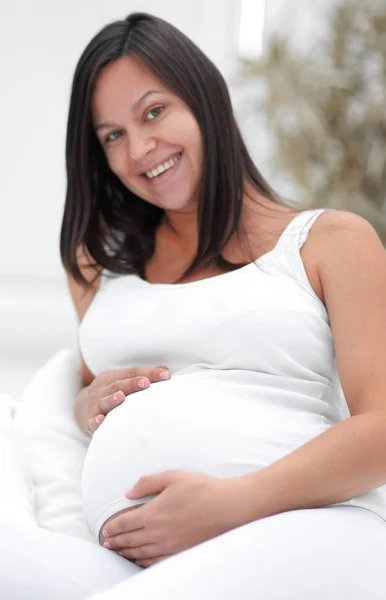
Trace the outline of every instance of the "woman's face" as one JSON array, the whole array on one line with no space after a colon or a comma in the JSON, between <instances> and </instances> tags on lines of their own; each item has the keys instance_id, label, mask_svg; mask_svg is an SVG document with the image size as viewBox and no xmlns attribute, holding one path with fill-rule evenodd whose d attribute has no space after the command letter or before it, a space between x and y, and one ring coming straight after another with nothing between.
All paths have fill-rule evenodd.
<instances>
[{"instance_id":1,"label":"woman's face","mask_svg":"<svg viewBox=\"0 0 386 600\"><path fill-rule=\"evenodd\" d=\"M167 211L181 211L197 203L202 167L202 148L201 133L196 119L186 104L166 87L135 57L123 57L104 68L98 76L92 102L92 112L94 128L104 150L106 158L111 169L126 187L143 199Z\"/></svg>"}]
</instances>

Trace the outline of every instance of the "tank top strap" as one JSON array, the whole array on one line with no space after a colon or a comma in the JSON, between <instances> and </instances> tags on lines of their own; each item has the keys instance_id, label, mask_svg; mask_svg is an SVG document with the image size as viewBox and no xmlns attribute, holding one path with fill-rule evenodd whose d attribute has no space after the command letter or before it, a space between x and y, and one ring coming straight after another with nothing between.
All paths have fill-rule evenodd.
<instances>
[{"instance_id":1,"label":"tank top strap","mask_svg":"<svg viewBox=\"0 0 386 600\"><path fill-rule=\"evenodd\" d=\"M290 276L295 279L298 283L320 303L321 302L311 285L306 272L300 252L301 249L307 239L310 229L319 216L324 213L327 209L313 209L303 211L292 220L285 229L280 237L276 247L279 251L277 254L279 262L283 262L283 266Z\"/></svg>"},{"instance_id":2,"label":"tank top strap","mask_svg":"<svg viewBox=\"0 0 386 600\"><path fill-rule=\"evenodd\" d=\"M277 246L283 249L293 246L298 250L300 250L304 244L308 236L310 229L318 217L328 209L322 208L324 209L312 209L303 211L294 218L290 222L282 233L278 241Z\"/></svg>"}]
</instances>

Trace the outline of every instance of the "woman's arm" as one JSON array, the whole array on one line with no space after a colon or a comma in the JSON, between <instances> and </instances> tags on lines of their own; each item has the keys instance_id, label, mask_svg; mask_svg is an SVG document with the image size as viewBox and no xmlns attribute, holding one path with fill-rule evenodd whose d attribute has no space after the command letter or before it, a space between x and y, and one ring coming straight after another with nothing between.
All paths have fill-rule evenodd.
<instances>
[{"instance_id":1,"label":"woman's arm","mask_svg":"<svg viewBox=\"0 0 386 600\"><path fill-rule=\"evenodd\" d=\"M79 247L77 253L77 258L78 266L82 274L92 287L87 288L78 282L68 273L66 273L68 286L78 318L80 323L83 318L94 297L98 290L100 283L100 275L94 280L96 272L94 268L90 267L91 262L87 254L83 248ZM88 428L87 424L89 417L89 408L87 403L88 391L89 386L95 378L94 374L90 372L81 355L81 379L84 386L76 398L74 410L75 419L79 427L82 431L87 432Z\"/></svg>"},{"instance_id":2,"label":"woman's arm","mask_svg":"<svg viewBox=\"0 0 386 600\"><path fill-rule=\"evenodd\" d=\"M82 274L90 285L88 288L78 282L68 273L66 273L69 291L80 323L99 288L100 282L100 274L95 278L96 272L94 267L90 266L91 261L87 254L82 247L77 250L77 258L78 266ZM88 368L81 356L81 372L83 385L87 386L93 381L94 376Z\"/></svg>"},{"instance_id":3,"label":"woman's arm","mask_svg":"<svg viewBox=\"0 0 386 600\"><path fill-rule=\"evenodd\" d=\"M338 211L321 216L311 230L313 249L334 338L338 369L351 417L335 425L285 457L256 473L241 477L243 509L252 520L293 509L319 507L349 499L386 483L386 253L376 233L367 222L354 214Z\"/></svg>"},{"instance_id":4,"label":"woman's arm","mask_svg":"<svg viewBox=\"0 0 386 600\"><path fill-rule=\"evenodd\" d=\"M107 413L123 402L127 395L146 389L150 384L170 378L170 373L166 367L131 367L106 371L96 377L89 369L81 356L81 371L82 381L84 386L76 398L74 409L74 416L79 428L89 435L93 434L103 421ZM82 273L91 286L87 288L75 281L71 275L67 274L69 289L80 321L82 320L100 286L100 275L95 277L96 269L90 266L90 261L83 250L78 250L78 265Z\"/></svg>"}]
</instances>

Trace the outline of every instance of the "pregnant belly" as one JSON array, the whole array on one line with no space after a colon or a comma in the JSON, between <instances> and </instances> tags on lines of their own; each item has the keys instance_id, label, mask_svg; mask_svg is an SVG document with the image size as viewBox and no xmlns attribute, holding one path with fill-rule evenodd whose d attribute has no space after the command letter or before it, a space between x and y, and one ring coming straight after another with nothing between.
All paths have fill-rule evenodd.
<instances>
[{"instance_id":1,"label":"pregnant belly","mask_svg":"<svg viewBox=\"0 0 386 600\"><path fill-rule=\"evenodd\" d=\"M104 522L115 513L150 499L131 501L124 497L124 493L136 483L141 476L173 469L201 472L220 477L231 477L258 470L284 455L305 441L304 434L306 424L307 438L320 433L320 418L310 414L301 428L298 423L290 424L290 416L272 408L272 403L261 403L238 389L237 395L231 386L202 380L190 376L178 376L168 381L154 384L144 391L127 397L125 402L110 412L93 437L88 450L83 471L83 496L84 512L90 528L97 538Z\"/></svg>"}]
</instances>

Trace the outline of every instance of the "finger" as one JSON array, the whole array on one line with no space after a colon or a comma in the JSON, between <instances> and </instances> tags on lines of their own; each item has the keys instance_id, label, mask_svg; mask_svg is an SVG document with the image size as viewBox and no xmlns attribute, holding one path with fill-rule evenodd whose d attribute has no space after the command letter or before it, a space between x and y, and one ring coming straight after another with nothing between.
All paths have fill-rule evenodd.
<instances>
[{"instance_id":1,"label":"finger","mask_svg":"<svg viewBox=\"0 0 386 600\"><path fill-rule=\"evenodd\" d=\"M125 548L117 552L121 556L130 560L135 560L135 561L153 558L162 555L162 551L160 549L157 544L148 544L143 546L135 548Z\"/></svg>"},{"instance_id":2,"label":"finger","mask_svg":"<svg viewBox=\"0 0 386 600\"><path fill-rule=\"evenodd\" d=\"M148 374L143 375L145 376L149 379L151 383L155 383L160 381L164 381L170 379L171 375L170 371L167 367L163 366L158 366L160 367L151 368Z\"/></svg>"},{"instance_id":3,"label":"finger","mask_svg":"<svg viewBox=\"0 0 386 600\"><path fill-rule=\"evenodd\" d=\"M170 470L164 472L141 477L133 487L125 493L125 496L130 499L138 499L152 495L158 494L165 490L170 485L176 480L176 476L178 477L179 472Z\"/></svg>"},{"instance_id":4,"label":"finger","mask_svg":"<svg viewBox=\"0 0 386 600\"><path fill-rule=\"evenodd\" d=\"M146 377L152 382L161 381L170 378L170 372L168 368L164 366L160 366L156 367L129 367L129 368L113 370L102 373L99 377L101 381L104 385L108 385L117 380L121 380L130 379L138 377Z\"/></svg>"},{"instance_id":5,"label":"finger","mask_svg":"<svg viewBox=\"0 0 386 600\"><path fill-rule=\"evenodd\" d=\"M101 397L98 403L97 409L101 414L105 415L118 405L122 404L125 400L126 395L121 389L111 394Z\"/></svg>"},{"instance_id":6,"label":"finger","mask_svg":"<svg viewBox=\"0 0 386 600\"><path fill-rule=\"evenodd\" d=\"M150 382L147 378L141 377L138 377L126 380L119 380L104 388L99 399L97 407L97 411L106 414L116 406L124 401L125 397L139 391L146 389L150 386Z\"/></svg>"},{"instance_id":7,"label":"finger","mask_svg":"<svg viewBox=\"0 0 386 600\"><path fill-rule=\"evenodd\" d=\"M168 554L166 554L161 556L155 557L148 559L144 559L135 561L136 564L141 567L145 568L149 567L170 557L172 555Z\"/></svg>"},{"instance_id":8,"label":"finger","mask_svg":"<svg viewBox=\"0 0 386 600\"><path fill-rule=\"evenodd\" d=\"M148 530L144 528L141 529L127 533L125 532L112 537L110 537L104 540L103 546L108 549L116 551L126 548L135 548L150 543Z\"/></svg>"},{"instance_id":9,"label":"finger","mask_svg":"<svg viewBox=\"0 0 386 600\"><path fill-rule=\"evenodd\" d=\"M87 420L87 427L90 434L93 434L103 421L105 417L103 414L99 414L95 417L93 417Z\"/></svg>"},{"instance_id":10,"label":"finger","mask_svg":"<svg viewBox=\"0 0 386 600\"><path fill-rule=\"evenodd\" d=\"M133 377L133 378L118 380L112 382L108 385L104 387L100 390L100 397L112 397L116 393L120 391L126 396L133 393L146 389L151 384L150 380L146 377L143 376Z\"/></svg>"},{"instance_id":11,"label":"finger","mask_svg":"<svg viewBox=\"0 0 386 600\"><path fill-rule=\"evenodd\" d=\"M144 513L146 513L146 504L143 504L126 510L110 520L102 530L102 535L104 539L116 536L125 533L136 531L144 527Z\"/></svg>"},{"instance_id":12,"label":"finger","mask_svg":"<svg viewBox=\"0 0 386 600\"><path fill-rule=\"evenodd\" d=\"M98 407L98 411L104 414L106 414L125 399L120 399L119 392L122 392L124 396L126 396L148 388L150 384L155 382L164 381L170 378L170 372L163 367L158 367L155 369L143 369L138 368L137 371L144 370L144 375L139 375L124 379L118 379L111 382L101 388L99 392L100 396Z\"/></svg>"}]
</instances>

